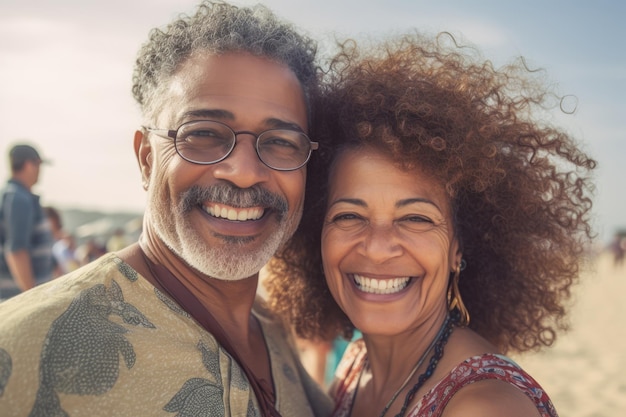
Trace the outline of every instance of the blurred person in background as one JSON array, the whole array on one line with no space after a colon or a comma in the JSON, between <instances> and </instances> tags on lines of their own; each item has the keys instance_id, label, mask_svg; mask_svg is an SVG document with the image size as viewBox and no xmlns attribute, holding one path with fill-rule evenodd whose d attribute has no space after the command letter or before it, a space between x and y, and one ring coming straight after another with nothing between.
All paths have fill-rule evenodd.
<instances>
[{"instance_id":1,"label":"blurred person in background","mask_svg":"<svg viewBox=\"0 0 626 417\"><path fill-rule=\"evenodd\" d=\"M109 252L114 252L122 249L126 247L131 243L128 238L123 228L116 228L112 235L107 241L106 246L106 250Z\"/></svg>"},{"instance_id":2,"label":"blurred person in background","mask_svg":"<svg viewBox=\"0 0 626 417\"><path fill-rule=\"evenodd\" d=\"M74 236L64 229L61 213L55 208L47 205L44 209L49 222L54 241L52 249L53 257L53 267L54 271L53 276L55 278L77 269L80 265L77 259L76 252L76 242Z\"/></svg>"},{"instance_id":3,"label":"blurred person in background","mask_svg":"<svg viewBox=\"0 0 626 417\"><path fill-rule=\"evenodd\" d=\"M88 237L85 241L76 248L75 252L75 256L80 266L86 265L98 259L102 256L107 253L106 248L104 244L100 243L99 239L95 237Z\"/></svg>"},{"instance_id":4,"label":"blurred person in background","mask_svg":"<svg viewBox=\"0 0 626 417\"><path fill-rule=\"evenodd\" d=\"M609 246L609 250L612 252L613 258L613 263L615 267L621 267L623 264L626 251L626 231L621 230L614 233L613 239Z\"/></svg>"},{"instance_id":5,"label":"blurred person in background","mask_svg":"<svg viewBox=\"0 0 626 417\"><path fill-rule=\"evenodd\" d=\"M32 192L32 187L38 182L41 165L45 162L33 146L26 144L17 144L11 148L8 155L11 172L11 176L1 193L0 210L0 299L7 299L50 280L53 275L53 265L52 252L53 238L49 223L40 203L40 197Z\"/></svg>"}]
</instances>

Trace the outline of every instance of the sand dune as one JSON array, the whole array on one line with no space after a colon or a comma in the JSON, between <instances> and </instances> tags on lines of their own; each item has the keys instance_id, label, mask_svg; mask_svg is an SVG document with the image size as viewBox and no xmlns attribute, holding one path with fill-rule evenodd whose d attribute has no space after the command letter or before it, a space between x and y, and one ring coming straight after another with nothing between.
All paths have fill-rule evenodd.
<instances>
[{"instance_id":1,"label":"sand dune","mask_svg":"<svg viewBox=\"0 0 626 417\"><path fill-rule=\"evenodd\" d=\"M617 417L626 415L626 323L623 321L626 315L626 263L620 267L614 267L610 253L602 253L595 261L590 272L586 273L575 291L575 303L571 312L571 331L560 336L554 346L538 354L528 354L514 359L538 380L551 397L561 417Z\"/></svg>"}]
</instances>

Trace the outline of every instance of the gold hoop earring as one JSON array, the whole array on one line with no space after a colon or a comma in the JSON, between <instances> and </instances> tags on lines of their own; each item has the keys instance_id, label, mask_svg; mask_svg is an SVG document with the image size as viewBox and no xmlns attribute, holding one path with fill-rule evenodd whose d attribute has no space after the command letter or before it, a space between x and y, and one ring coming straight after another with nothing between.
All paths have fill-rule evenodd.
<instances>
[{"instance_id":1,"label":"gold hoop earring","mask_svg":"<svg viewBox=\"0 0 626 417\"><path fill-rule=\"evenodd\" d=\"M458 310L460 314L459 325L461 326L465 326L469 325L470 321L470 316L468 311L462 300L458 284L460 276L460 272L464 267L465 262L463 259L460 264L456 268L453 276L449 284L447 296L448 306L449 311Z\"/></svg>"}]
</instances>

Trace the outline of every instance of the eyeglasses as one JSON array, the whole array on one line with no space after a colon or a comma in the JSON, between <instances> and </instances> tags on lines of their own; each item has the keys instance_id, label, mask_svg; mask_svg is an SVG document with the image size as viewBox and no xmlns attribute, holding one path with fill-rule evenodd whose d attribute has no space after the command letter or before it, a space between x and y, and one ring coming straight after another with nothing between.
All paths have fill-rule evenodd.
<instances>
[{"instance_id":1,"label":"eyeglasses","mask_svg":"<svg viewBox=\"0 0 626 417\"><path fill-rule=\"evenodd\" d=\"M300 168L308 162L312 151L318 149L319 144L310 140L307 135L297 130L283 129L272 129L257 134L250 131L235 131L227 125L220 122L207 120L200 120L184 123L175 130L160 129L144 127L149 131L161 137L174 140L175 149L180 156L187 161L195 164L206 165L214 164L224 160L231 154L236 145L236 135L247 134L257 137L255 146L258 157L266 166L279 171L292 171Z\"/></svg>"}]
</instances>

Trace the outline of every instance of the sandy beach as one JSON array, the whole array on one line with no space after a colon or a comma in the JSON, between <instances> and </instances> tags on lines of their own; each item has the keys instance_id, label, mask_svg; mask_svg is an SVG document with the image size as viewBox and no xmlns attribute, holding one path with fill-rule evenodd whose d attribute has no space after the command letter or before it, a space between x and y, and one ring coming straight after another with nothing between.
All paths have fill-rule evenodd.
<instances>
[{"instance_id":1,"label":"sandy beach","mask_svg":"<svg viewBox=\"0 0 626 417\"><path fill-rule=\"evenodd\" d=\"M540 353L521 356L513 358L538 380L551 397L561 417L617 417L626 415L626 325L622 320L626 314L626 263L618 267L614 267L611 253L603 253L595 259L590 271L585 273L574 293L574 305L571 311L571 331L561 335L553 346Z\"/></svg>"}]
</instances>

